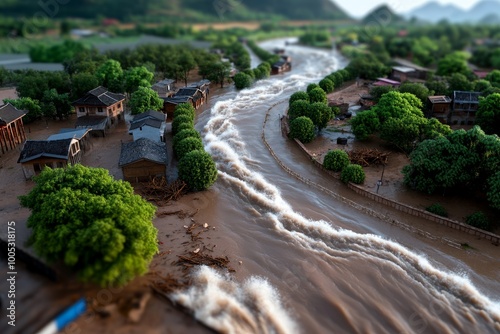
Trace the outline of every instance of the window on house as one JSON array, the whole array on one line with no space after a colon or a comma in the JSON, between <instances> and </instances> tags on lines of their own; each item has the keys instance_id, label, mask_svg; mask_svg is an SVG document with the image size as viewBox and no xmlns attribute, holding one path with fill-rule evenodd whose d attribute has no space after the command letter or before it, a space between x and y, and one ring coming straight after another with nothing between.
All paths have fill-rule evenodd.
<instances>
[{"instance_id":1,"label":"window on house","mask_svg":"<svg viewBox=\"0 0 500 334\"><path fill-rule=\"evenodd\" d=\"M57 168L63 168L64 167L64 163L62 162L57 162Z\"/></svg>"},{"instance_id":2,"label":"window on house","mask_svg":"<svg viewBox=\"0 0 500 334\"><path fill-rule=\"evenodd\" d=\"M118 105L118 108L122 108L120 107L122 106L120 102Z\"/></svg>"},{"instance_id":3,"label":"window on house","mask_svg":"<svg viewBox=\"0 0 500 334\"><path fill-rule=\"evenodd\" d=\"M99 107L98 108L98 112L101 113L103 112L103 108Z\"/></svg>"},{"instance_id":4,"label":"window on house","mask_svg":"<svg viewBox=\"0 0 500 334\"><path fill-rule=\"evenodd\" d=\"M45 162L45 167L53 168L53 164L50 162L46 163Z\"/></svg>"},{"instance_id":5,"label":"window on house","mask_svg":"<svg viewBox=\"0 0 500 334\"><path fill-rule=\"evenodd\" d=\"M84 113L85 112L85 108L83 107L79 107L79 111L80 113Z\"/></svg>"},{"instance_id":6,"label":"window on house","mask_svg":"<svg viewBox=\"0 0 500 334\"><path fill-rule=\"evenodd\" d=\"M36 163L34 164L33 165L34 171L37 172L41 172L41 165L37 163Z\"/></svg>"}]
</instances>

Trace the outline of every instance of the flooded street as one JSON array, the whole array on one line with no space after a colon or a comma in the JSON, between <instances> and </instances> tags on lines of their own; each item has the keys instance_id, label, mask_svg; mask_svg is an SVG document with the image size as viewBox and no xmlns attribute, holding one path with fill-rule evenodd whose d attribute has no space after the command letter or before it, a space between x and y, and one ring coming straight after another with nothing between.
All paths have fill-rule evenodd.
<instances>
[{"instance_id":1,"label":"flooded street","mask_svg":"<svg viewBox=\"0 0 500 334\"><path fill-rule=\"evenodd\" d=\"M422 333L493 333L500 330L500 310L497 302L500 298L498 248L484 241L477 243L480 249L466 251L452 246L447 240L467 240L475 238L458 234L450 229L436 226L374 204L349 192L345 187L316 169L294 145L281 136L278 118L285 111L289 95L344 65L334 53L293 46L286 49L294 60L294 72L262 81L253 88L239 92L228 91L212 101L213 107L199 116L197 127L203 134L207 149L216 160L220 173L213 191L217 193L217 202L202 212L204 219L218 223L223 229L225 252L243 260L243 265L236 275L240 283L258 274L262 279L252 286L231 286L226 293L221 293L221 278L214 272L198 273L198 288L182 296L181 302L195 309L199 319L206 323L213 323L223 308L231 315L218 329L227 332L274 330L279 332ZM268 142L279 159L295 172L337 194L333 197L292 177L278 165L262 140L263 124L269 110L269 120L263 130ZM269 289L268 283L282 298L274 307L258 308L251 301L246 304L238 297ZM353 208L349 200L400 222L398 227ZM248 322L248 327L241 327L249 313L265 324ZM196 303L196 299L210 299L211 303ZM272 49L277 44L271 42L262 46ZM278 312L282 304L287 312ZM239 307L224 308L229 304Z\"/></svg>"},{"instance_id":2,"label":"flooded street","mask_svg":"<svg viewBox=\"0 0 500 334\"><path fill-rule=\"evenodd\" d=\"M223 333L496 333L500 330L500 249L484 240L395 211L356 195L345 186L315 167L296 145L282 136L278 119L286 111L289 96L347 64L334 52L296 46L286 46L287 53L293 57L293 72L260 81L252 88L238 92L232 86L215 90L208 106L198 115L196 127L202 134L206 149L218 164L219 178L211 190L179 200L181 204L196 195L196 219L216 227L217 250L228 255L237 271L230 277L205 267L193 272L193 286L172 296L175 301L191 310L200 322ZM85 288L81 285L53 284L27 277L24 286L31 286L37 295L20 299L27 308L31 299L36 306L27 315L44 314L46 304L53 302L49 313L54 313ZM109 322L99 331L111 333L118 328L130 333L173 333L207 331L198 324L183 320L172 326L164 319L165 305L157 301L146 309L149 328ZM96 157L99 166L111 169L114 176L121 177L116 165L119 146L119 140ZM28 216L26 210L18 209L18 202L4 196L2 219L22 221ZM262 43L267 50L284 46L284 40ZM155 219L156 225L172 223L171 216ZM12 194L23 194L32 185L28 182ZM308 182L295 178L281 166L278 161ZM127 136L124 125L116 130L115 136ZM22 329L29 329L29 324L21 321ZM14 181L4 183L13 189ZM459 246L466 243L471 247L466 249ZM168 240L162 235L166 248Z\"/></svg>"}]
</instances>

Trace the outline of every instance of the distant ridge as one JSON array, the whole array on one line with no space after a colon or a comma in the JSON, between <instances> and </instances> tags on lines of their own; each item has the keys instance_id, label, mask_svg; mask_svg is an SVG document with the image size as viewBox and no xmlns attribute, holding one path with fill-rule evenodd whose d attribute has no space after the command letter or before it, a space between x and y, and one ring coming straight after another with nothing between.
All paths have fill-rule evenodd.
<instances>
[{"instance_id":1,"label":"distant ridge","mask_svg":"<svg viewBox=\"0 0 500 334\"><path fill-rule=\"evenodd\" d=\"M412 18L413 17L423 21L433 22L434 23L442 20L446 20L453 23L485 23L496 24L500 23L500 0L484 0L479 2L469 10L464 10L454 5L443 5L434 1L417 8L405 14L405 18Z\"/></svg>"},{"instance_id":2,"label":"distant ridge","mask_svg":"<svg viewBox=\"0 0 500 334\"><path fill-rule=\"evenodd\" d=\"M377 7L367 14L361 21L365 24L371 24L375 23L383 25L395 23L399 22L404 21L403 17L395 13L388 5L382 5Z\"/></svg>"}]
</instances>

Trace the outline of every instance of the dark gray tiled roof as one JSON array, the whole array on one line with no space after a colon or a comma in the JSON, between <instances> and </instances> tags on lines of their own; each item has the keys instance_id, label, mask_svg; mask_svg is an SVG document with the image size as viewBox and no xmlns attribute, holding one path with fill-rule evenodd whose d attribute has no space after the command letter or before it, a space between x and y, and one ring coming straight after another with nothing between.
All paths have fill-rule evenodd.
<instances>
[{"instance_id":1,"label":"dark gray tiled roof","mask_svg":"<svg viewBox=\"0 0 500 334\"><path fill-rule=\"evenodd\" d=\"M98 117L88 116L84 116L78 118L75 125L75 128L86 128L94 130L105 130L108 121L108 117Z\"/></svg>"},{"instance_id":2,"label":"dark gray tiled roof","mask_svg":"<svg viewBox=\"0 0 500 334\"><path fill-rule=\"evenodd\" d=\"M9 103L6 104L1 106L0 107L0 124L5 124L5 125L12 122L21 117L25 116L28 112L26 111L19 110Z\"/></svg>"},{"instance_id":3,"label":"dark gray tiled roof","mask_svg":"<svg viewBox=\"0 0 500 334\"><path fill-rule=\"evenodd\" d=\"M144 126L148 126L160 129L162 125L163 121L162 121L155 119L144 119L134 122L132 122L129 130L133 130Z\"/></svg>"},{"instance_id":4,"label":"dark gray tiled roof","mask_svg":"<svg viewBox=\"0 0 500 334\"><path fill-rule=\"evenodd\" d=\"M161 164L167 165L167 152L165 143L158 143L146 138L141 138L136 141L122 144L120 157L119 164L120 167L142 160L147 160Z\"/></svg>"},{"instance_id":5,"label":"dark gray tiled roof","mask_svg":"<svg viewBox=\"0 0 500 334\"><path fill-rule=\"evenodd\" d=\"M90 131L90 129L61 129L59 133L57 134L53 134L46 139L50 141L57 140L75 138L75 139L80 140L84 138Z\"/></svg>"},{"instance_id":6,"label":"dark gray tiled roof","mask_svg":"<svg viewBox=\"0 0 500 334\"><path fill-rule=\"evenodd\" d=\"M70 146L73 139L69 138L70 139L54 140L50 141L46 140L36 141L29 140L25 142L23 149L17 162L22 163L26 162L42 157L49 157L54 158L67 159L68 157Z\"/></svg>"},{"instance_id":7,"label":"dark gray tiled roof","mask_svg":"<svg viewBox=\"0 0 500 334\"><path fill-rule=\"evenodd\" d=\"M132 121L132 123L142 120L147 119L155 119L161 121L165 121L165 114L153 110L149 110L149 111L139 114L135 115Z\"/></svg>"},{"instance_id":8,"label":"dark gray tiled roof","mask_svg":"<svg viewBox=\"0 0 500 334\"><path fill-rule=\"evenodd\" d=\"M110 92L105 88L100 86L90 91L83 97L77 100L72 103L74 106L77 105L107 106L113 105L114 104L125 99L125 95Z\"/></svg>"},{"instance_id":9,"label":"dark gray tiled roof","mask_svg":"<svg viewBox=\"0 0 500 334\"><path fill-rule=\"evenodd\" d=\"M191 96L172 96L174 97L162 98L164 101L164 102L173 104L177 104L186 103L193 99Z\"/></svg>"}]
</instances>

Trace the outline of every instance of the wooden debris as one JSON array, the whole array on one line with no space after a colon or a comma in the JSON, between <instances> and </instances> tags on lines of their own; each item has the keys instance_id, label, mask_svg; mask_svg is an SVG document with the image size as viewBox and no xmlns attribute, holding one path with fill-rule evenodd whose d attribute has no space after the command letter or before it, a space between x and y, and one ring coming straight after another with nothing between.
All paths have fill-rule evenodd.
<instances>
[{"instance_id":1,"label":"wooden debris","mask_svg":"<svg viewBox=\"0 0 500 334\"><path fill-rule=\"evenodd\" d=\"M352 164L358 164L364 167L368 167L372 165L387 165L390 152L382 152L375 149L360 149L347 152L350 160Z\"/></svg>"},{"instance_id":2,"label":"wooden debris","mask_svg":"<svg viewBox=\"0 0 500 334\"><path fill-rule=\"evenodd\" d=\"M172 183L168 184L168 183L165 177L155 177L150 182L145 184L140 190L144 198L151 202L154 202L158 205L163 205L171 201L176 201L183 195L187 192L187 186L185 182L178 180Z\"/></svg>"},{"instance_id":3,"label":"wooden debris","mask_svg":"<svg viewBox=\"0 0 500 334\"><path fill-rule=\"evenodd\" d=\"M236 271L229 266L229 260L227 256L223 257L213 257L209 255L200 253L197 253L190 256L179 256L179 260L175 264L184 266L184 269L187 270L193 267L193 266L204 265L208 266L212 268L226 269L230 272Z\"/></svg>"}]
</instances>

